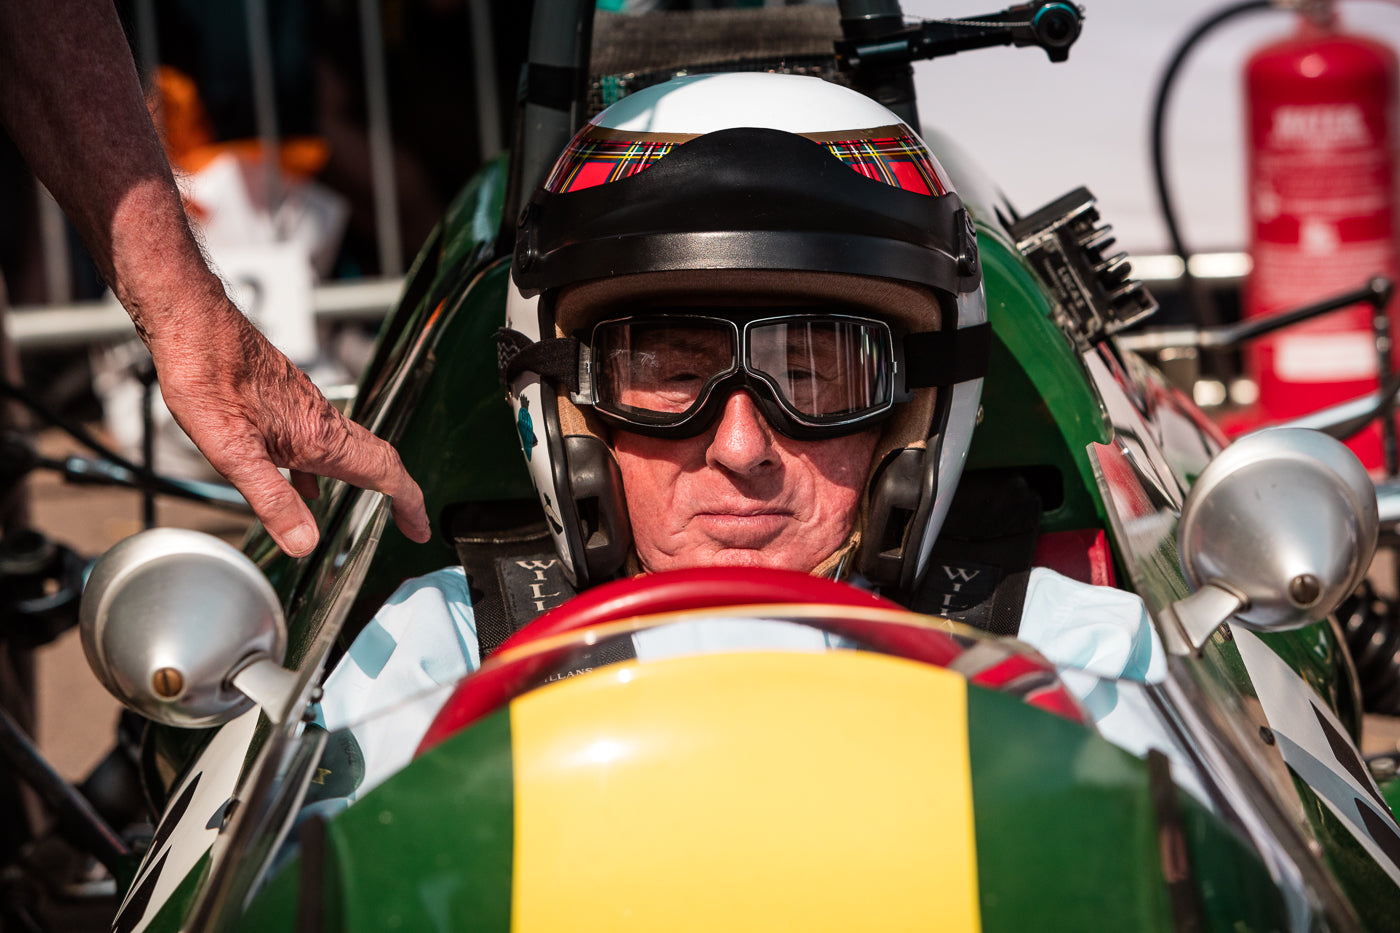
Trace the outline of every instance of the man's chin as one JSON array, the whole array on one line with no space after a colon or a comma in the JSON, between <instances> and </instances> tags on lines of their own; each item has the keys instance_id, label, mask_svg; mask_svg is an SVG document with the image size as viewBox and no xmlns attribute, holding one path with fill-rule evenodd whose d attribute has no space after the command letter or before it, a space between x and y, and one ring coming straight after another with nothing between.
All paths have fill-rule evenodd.
<instances>
[{"instance_id":1,"label":"man's chin","mask_svg":"<svg viewBox=\"0 0 1400 933\"><path fill-rule=\"evenodd\" d=\"M815 529L794 521L790 515L764 515L743 516L696 516L682 532L653 540L640 539L635 542L641 562L650 571L712 567L758 567L810 572L843 543L844 536L829 541L823 529Z\"/></svg>"},{"instance_id":2,"label":"man's chin","mask_svg":"<svg viewBox=\"0 0 1400 933\"><path fill-rule=\"evenodd\" d=\"M806 573L812 571L821 561L806 555L792 554L779 547L744 547L724 546L665 557L654 561L643 561L651 571L680 569L742 567L792 570Z\"/></svg>"}]
</instances>

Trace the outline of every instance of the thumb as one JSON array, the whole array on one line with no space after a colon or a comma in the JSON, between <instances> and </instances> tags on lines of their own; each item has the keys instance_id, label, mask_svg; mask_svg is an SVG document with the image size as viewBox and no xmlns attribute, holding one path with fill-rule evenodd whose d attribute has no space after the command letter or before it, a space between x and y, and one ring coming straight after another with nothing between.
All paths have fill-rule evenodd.
<instances>
[{"instance_id":1,"label":"thumb","mask_svg":"<svg viewBox=\"0 0 1400 933\"><path fill-rule=\"evenodd\" d=\"M237 470L226 473L226 477L243 496L279 547L291 557L304 557L314 549L319 539L319 531L310 511L291 484L269 460L258 459L245 462Z\"/></svg>"}]
</instances>

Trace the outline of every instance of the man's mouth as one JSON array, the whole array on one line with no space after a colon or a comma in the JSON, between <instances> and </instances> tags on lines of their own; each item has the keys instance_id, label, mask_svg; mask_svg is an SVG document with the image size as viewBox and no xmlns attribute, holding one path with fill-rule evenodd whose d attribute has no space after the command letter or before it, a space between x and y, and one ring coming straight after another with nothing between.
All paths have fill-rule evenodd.
<instances>
[{"instance_id":1,"label":"man's mouth","mask_svg":"<svg viewBox=\"0 0 1400 933\"><path fill-rule=\"evenodd\" d=\"M721 508L706 510L696 514L730 517L748 517L772 515L784 515L788 514L786 510L770 507L737 507L735 508Z\"/></svg>"},{"instance_id":2,"label":"man's mouth","mask_svg":"<svg viewBox=\"0 0 1400 933\"><path fill-rule=\"evenodd\" d=\"M717 509L696 514L694 520L705 535L723 546L741 548L761 548L770 544L787 528L792 516L787 510L755 506Z\"/></svg>"},{"instance_id":3,"label":"man's mouth","mask_svg":"<svg viewBox=\"0 0 1400 933\"><path fill-rule=\"evenodd\" d=\"M730 503L717 505L696 510L695 514L697 518L704 517L741 520L745 519L784 518L791 517L791 510L771 503Z\"/></svg>"}]
</instances>

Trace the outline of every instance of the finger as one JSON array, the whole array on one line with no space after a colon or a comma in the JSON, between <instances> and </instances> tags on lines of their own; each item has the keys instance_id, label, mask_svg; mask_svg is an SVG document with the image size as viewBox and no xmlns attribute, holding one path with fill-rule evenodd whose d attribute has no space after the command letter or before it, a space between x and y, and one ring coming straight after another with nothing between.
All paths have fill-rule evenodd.
<instances>
[{"instance_id":1,"label":"finger","mask_svg":"<svg viewBox=\"0 0 1400 933\"><path fill-rule=\"evenodd\" d=\"M293 557L304 557L314 549L319 538L319 531L309 510L289 481L266 458L248 458L219 471L239 490L273 539L284 552Z\"/></svg>"},{"instance_id":2,"label":"finger","mask_svg":"<svg viewBox=\"0 0 1400 933\"><path fill-rule=\"evenodd\" d=\"M290 470L290 480L293 487L304 500L317 500L320 496L319 484L316 475L299 470Z\"/></svg>"},{"instance_id":3,"label":"finger","mask_svg":"<svg viewBox=\"0 0 1400 933\"><path fill-rule=\"evenodd\" d=\"M391 497L393 514L396 524L405 536L419 543L426 543L431 537L431 528L426 512L424 499L421 489L405 470L404 476L408 484Z\"/></svg>"},{"instance_id":4,"label":"finger","mask_svg":"<svg viewBox=\"0 0 1400 933\"><path fill-rule=\"evenodd\" d=\"M422 543L430 539L431 533L421 489L408 473L393 447L358 424L341 416L341 429L345 431L344 441L318 457L308 456L308 448L303 448L293 468L345 481L356 486L381 492L392 498L395 522L403 533L412 540Z\"/></svg>"}]
</instances>

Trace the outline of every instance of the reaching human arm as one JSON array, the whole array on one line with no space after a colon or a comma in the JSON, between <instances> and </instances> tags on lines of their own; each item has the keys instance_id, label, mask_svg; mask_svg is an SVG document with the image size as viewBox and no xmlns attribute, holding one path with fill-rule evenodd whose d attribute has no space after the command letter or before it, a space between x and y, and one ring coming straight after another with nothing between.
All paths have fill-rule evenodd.
<instances>
[{"instance_id":1,"label":"reaching human arm","mask_svg":"<svg viewBox=\"0 0 1400 933\"><path fill-rule=\"evenodd\" d=\"M191 231L167 160L149 117L130 53L111 0L3 0L0 4L0 116L27 161L79 230L104 278L128 312L154 360L164 398L175 419L214 466L243 494L276 542L288 553L299 557L314 548L319 532L302 496L315 498L317 474L339 479L392 496L395 521L406 536L421 543L431 535L421 493L391 446L337 412L300 370L270 344L231 303L220 280L210 270ZM291 484L276 468L291 469Z\"/></svg>"}]
</instances>

